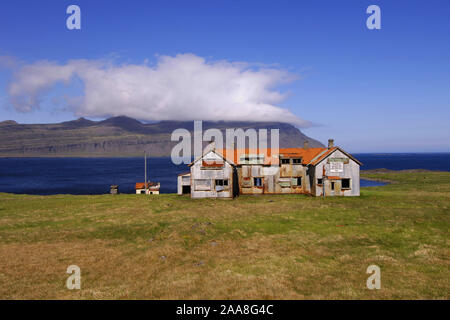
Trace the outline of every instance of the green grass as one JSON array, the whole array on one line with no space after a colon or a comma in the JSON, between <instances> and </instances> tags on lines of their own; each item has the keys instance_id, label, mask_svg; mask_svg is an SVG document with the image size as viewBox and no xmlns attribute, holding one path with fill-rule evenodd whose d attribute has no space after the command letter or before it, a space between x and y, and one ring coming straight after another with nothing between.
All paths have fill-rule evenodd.
<instances>
[{"instance_id":1,"label":"green grass","mask_svg":"<svg viewBox=\"0 0 450 320\"><path fill-rule=\"evenodd\" d=\"M127 299L148 298L229 299L448 299L450 290L449 253L449 235L450 173L420 171L382 172L365 172L361 177L396 182L382 187L362 188L360 197L317 198L300 195L243 196L232 200L192 199L175 195L146 196L142 195L123 195L77 196L67 195L43 196L0 194L0 299L30 298L35 299ZM66 269L71 264L79 265L82 271L82 289L73 291L65 289ZM366 285L366 268L373 263L381 267L381 290L367 290Z\"/></svg>"}]
</instances>

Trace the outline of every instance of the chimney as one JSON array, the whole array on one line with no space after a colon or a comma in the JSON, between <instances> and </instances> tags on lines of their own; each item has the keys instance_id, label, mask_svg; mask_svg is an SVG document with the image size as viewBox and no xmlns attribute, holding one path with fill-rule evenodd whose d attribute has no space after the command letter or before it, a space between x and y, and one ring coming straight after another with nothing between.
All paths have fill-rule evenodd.
<instances>
[{"instance_id":1,"label":"chimney","mask_svg":"<svg viewBox=\"0 0 450 320\"><path fill-rule=\"evenodd\" d=\"M307 140L305 140L303 146L304 149L308 149L309 145L309 141Z\"/></svg>"},{"instance_id":2,"label":"chimney","mask_svg":"<svg viewBox=\"0 0 450 320\"><path fill-rule=\"evenodd\" d=\"M328 148L333 148L334 146L334 139L329 139L328 142Z\"/></svg>"}]
</instances>

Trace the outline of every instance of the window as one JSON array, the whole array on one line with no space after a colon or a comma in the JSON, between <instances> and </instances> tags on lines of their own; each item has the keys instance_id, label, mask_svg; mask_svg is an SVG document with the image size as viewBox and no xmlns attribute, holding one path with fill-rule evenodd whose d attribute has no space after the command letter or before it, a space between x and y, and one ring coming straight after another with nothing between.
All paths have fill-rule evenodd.
<instances>
[{"instance_id":1,"label":"window","mask_svg":"<svg viewBox=\"0 0 450 320\"><path fill-rule=\"evenodd\" d=\"M218 191L222 191L226 189L225 187L228 186L228 180L226 179L216 179L215 182L215 190Z\"/></svg>"},{"instance_id":2,"label":"window","mask_svg":"<svg viewBox=\"0 0 450 320\"><path fill-rule=\"evenodd\" d=\"M348 178L343 179L341 180L342 184L342 189L350 189L350 179Z\"/></svg>"},{"instance_id":3,"label":"window","mask_svg":"<svg viewBox=\"0 0 450 320\"><path fill-rule=\"evenodd\" d=\"M292 185L297 186L301 186L302 184L302 177L294 177L296 178L292 178Z\"/></svg>"},{"instance_id":4,"label":"window","mask_svg":"<svg viewBox=\"0 0 450 320\"><path fill-rule=\"evenodd\" d=\"M258 187L262 187L262 178L254 178L254 186Z\"/></svg>"},{"instance_id":5,"label":"window","mask_svg":"<svg viewBox=\"0 0 450 320\"><path fill-rule=\"evenodd\" d=\"M301 164L302 163L302 159L293 159L293 164Z\"/></svg>"},{"instance_id":6,"label":"window","mask_svg":"<svg viewBox=\"0 0 450 320\"><path fill-rule=\"evenodd\" d=\"M331 182L331 190L335 190L335 182Z\"/></svg>"},{"instance_id":7,"label":"window","mask_svg":"<svg viewBox=\"0 0 450 320\"><path fill-rule=\"evenodd\" d=\"M258 154L244 154L246 155L241 155L239 159L239 163L246 164L263 164L264 162L264 155Z\"/></svg>"},{"instance_id":8,"label":"window","mask_svg":"<svg viewBox=\"0 0 450 320\"><path fill-rule=\"evenodd\" d=\"M228 186L228 179L216 179L215 181L215 185L218 186Z\"/></svg>"},{"instance_id":9,"label":"window","mask_svg":"<svg viewBox=\"0 0 450 320\"><path fill-rule=\"evenodd\" d=\"M318 185L322 185L323 184L323 180L324 179L321 178L317 179L317 183Z\"/></svg>"},{"instance_id":10,"label":"window","mask_svg":"<svg viewBox=\"0 0 450 320\"><path fill-rule=\"evenodd\" d=\"M281 159L281 164L289 164L290 163L290 159Z\"/></svg>"},{"instance_id":11,"label":"window","mask_svg":"<svg viewBox=\"0 0 450 320\"><path fill-rule=\"evenodd\" d=\"M291 180L279 180L279 183L282 188L290 188L291 186Z\"/></svg>"},{"instance_id":12,"label":"window","mask_svg":"<svg viewBox=\"0 0 450 320\"><path fill-rule=\"evenodd\" d=\"M190 175L185 175L187 176L182 176L182 184L185 185L189 184L190 186Z\"/></svg>"},{"instance_id":13,"label":"window","mask_svg":"<svg viewBox=\"0 0 450 320\"><path fill-rule=\"evenodd\" d=\"M195 181L194 179L195 186L195 190L204 191L212 190L211 189L211 180L207 179L196 179Z\"/></svg>"}]
</instances>

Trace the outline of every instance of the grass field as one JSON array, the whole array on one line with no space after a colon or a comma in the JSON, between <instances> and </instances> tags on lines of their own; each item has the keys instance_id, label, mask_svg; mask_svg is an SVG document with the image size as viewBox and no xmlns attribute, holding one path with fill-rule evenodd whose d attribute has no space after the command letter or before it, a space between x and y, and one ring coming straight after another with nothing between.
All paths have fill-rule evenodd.
<instances>
[{"instance_id":1,"label":"grass field","mask_svg":"<svg viewBox=\"0 0 450 320\"><path fill-rule=\"evenodd\" d=\"M362 174L367 178L396 181L388 186L363 188L359 198L316 198L298 195L242 196L234 200L192 199L175 195L148 196L132 195L73 196L69 195L41 196L0 194L0 299L302 299L448 299L450 290L449 251L450 201L450 172L409 171L405 172L374 172ZM366 286L366 268L373 263L381 268L381 290L369 290ZM68 266L73 264L81 268L81 290L68 290L65 285Z\"/></svg>"}]
</instances>

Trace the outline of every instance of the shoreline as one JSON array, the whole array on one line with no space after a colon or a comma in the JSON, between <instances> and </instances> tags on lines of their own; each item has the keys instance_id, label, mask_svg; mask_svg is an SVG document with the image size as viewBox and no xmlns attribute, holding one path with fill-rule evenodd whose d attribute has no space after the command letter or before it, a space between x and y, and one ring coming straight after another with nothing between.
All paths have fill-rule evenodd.
<instances>
[{"instance_id":1,"label":"shoreline","mask_svg":"<svg viewBox=\"0 0 450 320\"><path fill-rule=\"evenodd\" d=\"M426 173L448 173L449 171L436 170L418 169L413 169L393 170L382 168L377 169L363 170L360 171L360 181L362 180L378 182L385 183L385 185L371 186L362 186L361 189L371 188L378 187L382 187L386 185L399 183L399 181L390 179L386 179L385 177L378 177L375 175L380 175L394 173L403 174ZM110 193L106 191L105 187L105 192L101 193L53 193L49 194L29 193L24 192L24 193L17 192L0 191L0 194L8 195L27 196L40 196L44 197L49 196L99 196L110 195ZM173 192L161 193L161 195L177 195L177 191ZM118 195L135 195L135 192L123 192Z\"/></svg>"},{"instance_id":2,"label":"shoreline","mask_svg":"<svg viewBox=\"0 0 450 320\"><path fill-rule=\"evenodd\" d=\"M4 192L0 192L0 195L17 195L36 196L40 196L44 197L51 196L95 196L114 195L109 193L89 194L73 194L69 193L51 194L40 194L20 193ZM388 184L397 183L396 181L392 181L376 179L368 178L364 178L361 180L367 180L371 181L384 182ZM159 195L155 195L155 196L166 195L179 195L175 192L171 193L160 193ZM132 193L120 193L116 195L139 195L135 193L130 192ZM360 187L362 188L366 188L383 187L384 185L380 186L372 186ZM272 195L280 195L284 196L285 194L269 194ZM260 195L248 195L251 196L262 196ZM239 195L242 196L248 196L246 195ZM300 194L298 195L302 195L304 194Z\"/></svg>"}]
</instances>

